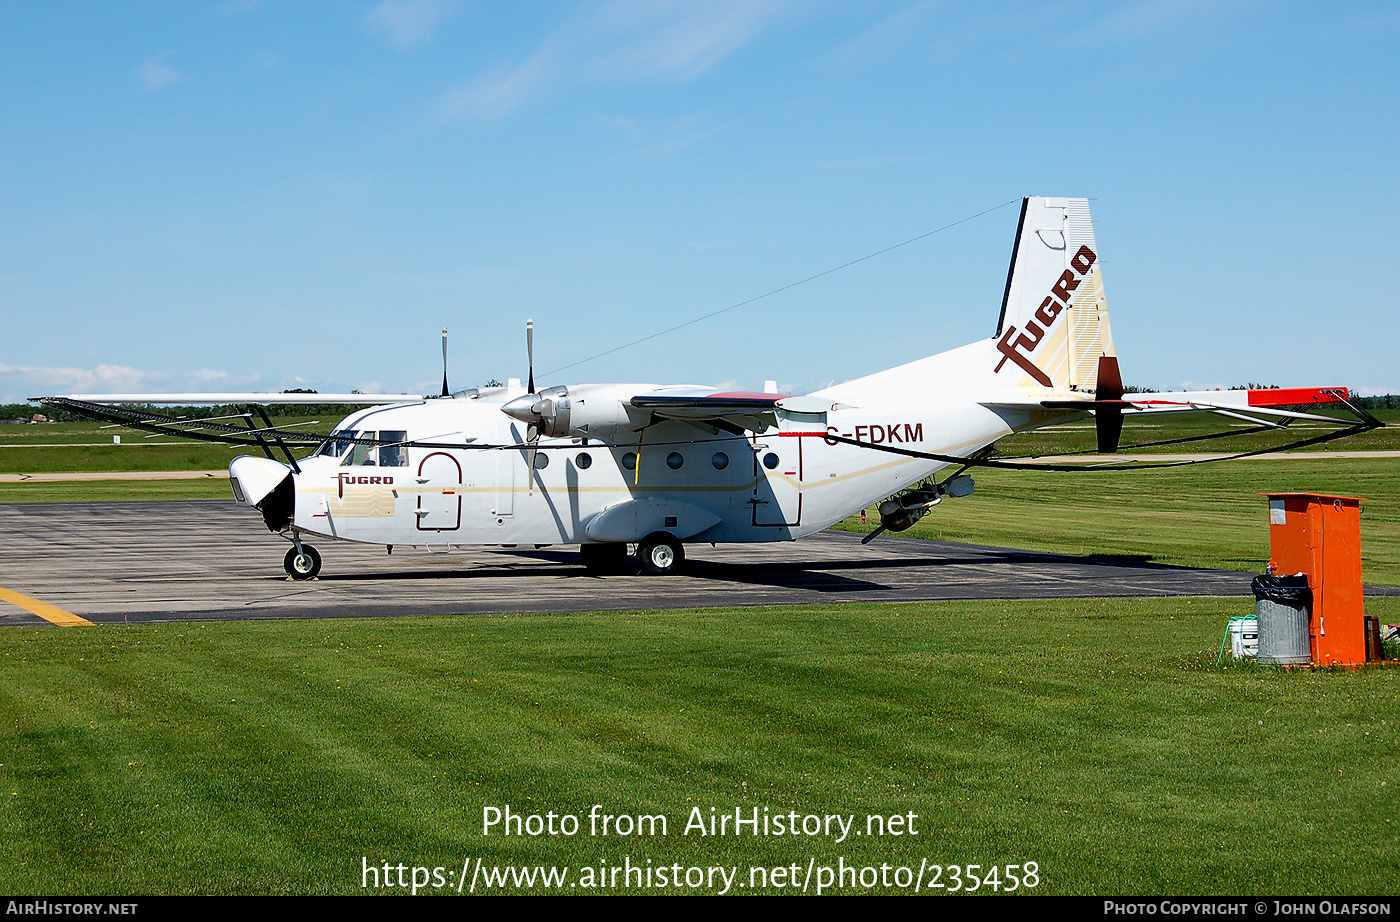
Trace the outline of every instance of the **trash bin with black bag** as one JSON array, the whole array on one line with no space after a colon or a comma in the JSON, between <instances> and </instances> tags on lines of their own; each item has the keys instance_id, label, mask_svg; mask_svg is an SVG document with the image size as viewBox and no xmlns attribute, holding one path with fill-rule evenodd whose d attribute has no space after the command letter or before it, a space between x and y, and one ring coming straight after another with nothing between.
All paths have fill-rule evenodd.
<instances>
[{"instance_id":1,"label":"trash bin with black bag","mask_svg":"<svg viewBox=\"0 0 1400 922\"><path fill-rule=\"evenodd\" d=\"M1305 664L1311 661L1309 627L1312 605L1312 594L1305 573L1291 576L1261 575L1254 578L1252 588L1255 596L1259 635L1258 659L1259 664L1288 665Z\"/></svg>"}]
</instances>

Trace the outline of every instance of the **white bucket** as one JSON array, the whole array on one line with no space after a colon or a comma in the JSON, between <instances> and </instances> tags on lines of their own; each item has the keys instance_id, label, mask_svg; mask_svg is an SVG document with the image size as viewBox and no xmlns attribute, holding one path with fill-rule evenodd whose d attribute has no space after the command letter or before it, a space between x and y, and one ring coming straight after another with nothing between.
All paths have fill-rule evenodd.
<instances>
[{"instance_id":1,"label":"white bucket","mask_svg":"<svg viewBox=\"0 0 1400 922\"><path fill-rule=\"evenodd\" d=\"M1229 632L1232 652L1235 659L1252 658L1257 658L1259 649L1259 631L1257 618L1245 618L1232 619L1229 625Z\"/></svg>"}]
</instances>

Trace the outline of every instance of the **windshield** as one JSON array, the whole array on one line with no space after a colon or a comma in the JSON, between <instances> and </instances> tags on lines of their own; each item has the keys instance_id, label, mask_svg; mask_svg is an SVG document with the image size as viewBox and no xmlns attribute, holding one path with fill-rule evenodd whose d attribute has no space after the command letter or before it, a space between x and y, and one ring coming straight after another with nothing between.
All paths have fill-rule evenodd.
<instances>
[{"instance_id":1,"label":"windshield","mask_svg":"<svg viewBox=\"0 0 1400 922\"><path fill-rule=\"evenodd\" d=\"M318 457L323 456L339 458L349 447L351 443L345 439L354 439L357 434L357 430L340 430L332 433L331 437L321 444L314 456ZM338 435L342 439L336 439Z\"/></svg>"}]
</instances>

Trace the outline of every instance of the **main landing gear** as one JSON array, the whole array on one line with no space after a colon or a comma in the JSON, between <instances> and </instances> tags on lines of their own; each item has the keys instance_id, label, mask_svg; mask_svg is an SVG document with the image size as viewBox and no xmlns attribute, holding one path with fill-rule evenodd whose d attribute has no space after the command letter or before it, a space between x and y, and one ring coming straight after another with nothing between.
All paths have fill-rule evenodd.
<instances>
[{"instance_id":1,"label":"main landing gear","mask_svg":"<svg viewBox=\"0 0 1400 922\"><path fill-rule=\"evenodd\" d=\"M294 546L289 550L284 559L284 568L289 577L294 580L310 580L316 577L321 567L322 561L319 553L314 547L294 539Z\"/></svg>"},{"instance_id":2,"label":"main landing gear","mask_svg":"<svg viewBox=\"0 0 1400 922\"><path fill-rule=\"evenodd\" d=\"M639 544L637 550L637 558L643 573L651 575L668 575L677 572L684 561L684 551L681 542L671 534L663 532L655 532L643 539Z\"/></svg>"},{"instance_id":3,"label":"main landing gear","mask_svg":"<svg viewBox=\"0 0 1400 922\"><path fill-rule=\"evenodd\" d=\"M637 572L638 567L644 573L650 575L668 575L677 572L684 561L684 551L681 542L671 534L664 532L654 532L638 542L635 561L629 558L626 544L617 543L581 544L580 551L582 563L592 573L599 575L619 575Z\"/></svg>"}]
</instances>

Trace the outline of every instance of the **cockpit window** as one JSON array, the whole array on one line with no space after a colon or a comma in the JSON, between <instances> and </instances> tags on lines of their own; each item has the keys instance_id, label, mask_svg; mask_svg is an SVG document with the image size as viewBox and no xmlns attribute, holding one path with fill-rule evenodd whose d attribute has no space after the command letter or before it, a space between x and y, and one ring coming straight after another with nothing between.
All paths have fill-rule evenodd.
<instances>
[{"instance_id":1,"label":"cockpit window","mask_svg":"<svg viewBox=\"0 0 1400 922\"><path fill-rule=\"evenodd\" d=\"M340 430L332 433L331 437L321 444L314 456L339 457L344 454L351 444L347 439L354 438L357 434L357 430Z\"/></svg>"},{"instance_id":2,"label":"cockpit window","mask_svg":"<svg viewBox=\"0 0 1400 922\"><path fill-rule=\"evenodd\" d=\"M356 443L351 446L350 451L342 462L340 466L375 466L378 446L372 444ZM376 438L376 431L361 431L360 438L371 439Z\"/></svg>"}]
</instances>

